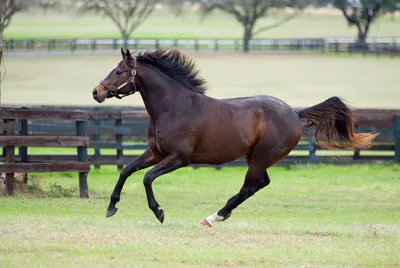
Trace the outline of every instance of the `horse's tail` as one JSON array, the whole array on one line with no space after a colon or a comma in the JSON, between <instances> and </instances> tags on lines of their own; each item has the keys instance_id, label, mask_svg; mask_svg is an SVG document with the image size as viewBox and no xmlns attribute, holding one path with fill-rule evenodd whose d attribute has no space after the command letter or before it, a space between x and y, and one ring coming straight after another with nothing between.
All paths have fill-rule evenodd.
<instances>
[{"instance_id":1,"label":"horse's tail","mask_svg":"<svg viewBox=\"0 0 400 268\"><path fill-rule=\"evenodd\" d=\"M355 119L350 108L346 106L340 98L336 97L332 97L323 102L308 108L306 108L298 112L300 118L304 118L308 120L307 124L305 125L305 129L315 126L316 128L315 136L318 144L321 148L330 149L365 149L369 148L372 141L378 134L376 133L364 133L356 134L354 131ZM336 144L332 144L336 136L337 139ZM321 139L325 139L327 143L321 143Z\"/></svg>"}]
</instances>

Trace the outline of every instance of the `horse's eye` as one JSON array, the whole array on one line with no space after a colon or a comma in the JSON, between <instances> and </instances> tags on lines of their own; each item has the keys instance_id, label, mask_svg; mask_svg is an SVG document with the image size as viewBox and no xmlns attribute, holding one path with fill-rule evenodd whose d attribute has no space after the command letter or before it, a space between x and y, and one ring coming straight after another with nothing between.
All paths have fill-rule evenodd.
<instances>
[{"instance_id":1,"label":"horse's eye","mask_svg":"<svg viewBox=\"0 0 400 268\"><path fill-rule=\"evenodd\" d=\"M116 75L121 75L122 73L122 72L118 70L117 72L116 70Z\"/></svg>"}]
</instances>

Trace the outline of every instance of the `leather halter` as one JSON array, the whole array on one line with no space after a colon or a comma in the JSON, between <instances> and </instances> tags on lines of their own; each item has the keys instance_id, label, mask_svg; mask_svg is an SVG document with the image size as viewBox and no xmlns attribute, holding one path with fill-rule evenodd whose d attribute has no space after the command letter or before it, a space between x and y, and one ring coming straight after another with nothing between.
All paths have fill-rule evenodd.
<instances>
[{"instance_id":1,"label":"leather halter","mask_svg":"<svg viewBox=\"0 0 400 268\"><path fill-rule=\"evenodd\" d=\"M137 61L136 57L133 57L134 62L134 66L130 73L131 75L126 82L123 83L119 86L115 88L111 88L104 84L102 80L100 83L100 85L101 85L109 91L112 96L117 98L120 99L135 93L137 90L135 83L135 79L134 79L137 73L136 66ZM133 86L133 90L132 90L127 93L123 93L122 97L119 92L121 89L128 85L128 84L132 84Z\"/></svg>"}]
</instances>

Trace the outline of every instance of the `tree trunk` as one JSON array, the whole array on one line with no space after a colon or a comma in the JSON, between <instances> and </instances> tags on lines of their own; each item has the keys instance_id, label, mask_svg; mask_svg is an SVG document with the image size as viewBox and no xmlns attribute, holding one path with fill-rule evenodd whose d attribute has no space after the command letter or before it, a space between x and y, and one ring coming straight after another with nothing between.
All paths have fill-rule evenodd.
<instances>
[{"instance_id":1,"label":"tree trunk","mask_svg":"<svg viewBox=\"0 0 400 268\"><path fill-rule=\"evenodd\" d=\"M252 37L252 33L253 27L249 26L246 25L244 28L243 45L243 52L248 53L249 51L249 44Z\"/></svg>"},{"instance_id":2,"label":"tree trunk","mask_svg":"<svg viewBox=\"0 0 400 268\"><path fill-rule=\"evenodd\" d=\"M358 37L357 41L355 45L355 49L359 51L364 51L368 50L368 45L366 41L368 31L367 33L367 31L363 31L361 27L359 28L358 29ZM367 30L367 28L365 29Z\"/></svg>"},{"instance_id":3,"label":"tree trunk","mask_svg":"<svg viewBox=\"0 0 400 268\"><path fill-rule=\"evenodd\" d=\"M2 77L2 65L3 49L3 34L1 28L0 31L0 106L1 104L1 93Z\"/></svg>"},{"instance_id":4,"label":"tree trunk","mask_svg":"<svg viewBox=\"0 0 400 268\"><path fill-rule=\"evenodd\" d=\"M127 50L128 48L129 35L125 33L122 33L123 37L123 46L124 50Z\"/></svg>"}]
</instances>

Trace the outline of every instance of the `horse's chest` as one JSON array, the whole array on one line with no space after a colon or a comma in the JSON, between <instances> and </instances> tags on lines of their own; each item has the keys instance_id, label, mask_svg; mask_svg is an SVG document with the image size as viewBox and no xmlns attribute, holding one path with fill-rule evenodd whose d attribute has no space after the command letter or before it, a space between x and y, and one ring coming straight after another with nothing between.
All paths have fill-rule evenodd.
<instances>
[{"instance_id":1,"label":"horse's chest","mask_svg":"<svg viewBox=\"0 0 400 268\"><path fill-rule=\"evenodd\" d=\"M160 127L156 127L155 132L155 144L154 144L157 150L158 151L162 154L167 155L171 149L169 145L171 138L171 133L173 132L163 129L165 128Z\"/></svg>"}]
</instances>

